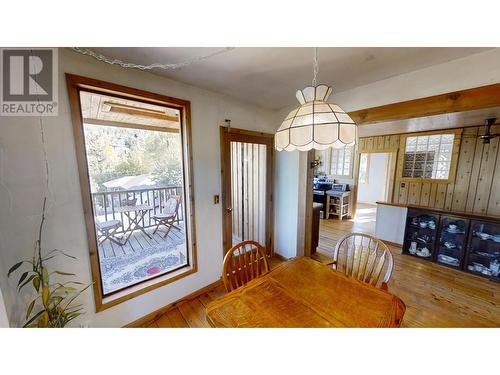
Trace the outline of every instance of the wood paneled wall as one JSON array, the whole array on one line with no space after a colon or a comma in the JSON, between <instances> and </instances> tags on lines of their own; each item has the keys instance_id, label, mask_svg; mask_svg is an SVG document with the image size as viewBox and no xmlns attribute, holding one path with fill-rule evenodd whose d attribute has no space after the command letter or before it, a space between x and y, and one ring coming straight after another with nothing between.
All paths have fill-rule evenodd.
<instances>
[{"instance_id":1,"label":"wood paneled wall","mask_svg":"<svg viewBox=\"0 0 500 375\"><path fill-rule=\"evenodd\" d=\"M485 127L471 127L463 129L458 152L458 161L454 180L450 183L414 182L404 182L400 181L402 170L403 157L398 157L397 165L395 169L395 183L392 201L403 204L410 204L463 212L500 216L500 165L497 169L497 164L499 157L499 138L492 139L490 144L484 144L482 139L477 139L478 135L484 134ZM358 152L394 152L396 147L399 156L401 156L400 135L359 138ZM500 133L500 125L492 127L492 133Z\"/></svg>"}]
</instances>

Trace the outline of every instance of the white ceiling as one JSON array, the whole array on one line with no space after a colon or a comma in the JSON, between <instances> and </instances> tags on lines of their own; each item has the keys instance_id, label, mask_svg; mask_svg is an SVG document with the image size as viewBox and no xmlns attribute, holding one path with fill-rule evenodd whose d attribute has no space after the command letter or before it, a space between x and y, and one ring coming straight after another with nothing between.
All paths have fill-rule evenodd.
<instances>
[{"instance_id":1,"label":"white ceiling","mask_svg":"<svg viewBox=\"0 0 500 375\"><path fill-rule=\"evenodd\" d=\"M295 91L311 84L312 74L313 48L236 48L174 71L154 70L154 74L162 75L172 79L241 99L266 108L277 109L296 104ZM319 48L319 69L318 82L333 85L334 93L344 91L373 82L488 50L490 48L382 48L369 47L365 48ZM224 48L141 48L90 48L109 57L140 64L161 63L178 63L195 57L207 55Z\"/></svg>"}]
</instances>

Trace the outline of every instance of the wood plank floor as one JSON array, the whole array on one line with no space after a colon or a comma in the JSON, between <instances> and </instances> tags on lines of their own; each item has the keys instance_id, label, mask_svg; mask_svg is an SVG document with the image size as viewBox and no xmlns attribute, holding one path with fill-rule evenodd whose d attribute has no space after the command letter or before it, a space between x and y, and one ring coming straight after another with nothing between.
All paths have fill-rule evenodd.
<instances>
[{"instance_id":1,"label":"wood plank floor","mask_svg":"<svg viewBox=\"0 0 500 375\"><path fill-rule=\"evenodd\" d=\"M403 322L403 327L500 327L500 284L475 276L412 257L401 254L401 248L391 247L395 260L394 272L389 283L389 291L398 296L405 302L407 308ZM347 233L356 232L373 233L375 216L374 210L365 204L356 220L345 220L340 222L336 219L321 220L320 229L320 240L318 251L314 256L316 260L326 262L330 260L332 251L338 239ZM224 287L220 286L213 290L189 301L184 301L147 326L149 327L209 327L205 313L207 304L225 293ZM279 264L281 260L273 260L272 266Z\"/></svg>"},{"instance_id":2,"label":"wood plank floor","mask_svg":"<svg viewBox=\"0 0 500 375\"><path fill-rule=\"evenodd\" d=\"M500 284L483 278L402 254L401 247L389 246L394 256L394 270L389 285L389 291L402 299L405 303L407 308L403 322L403 327L500 327ZM360 205L357 210L362 212L353 220L321 220L319 246L315 259L322 261L328 261L332 257L334 247L340 237L351 232L358 232L374 234L374 229L376 210L368 205Z\"/></svg>"}]
</instances>

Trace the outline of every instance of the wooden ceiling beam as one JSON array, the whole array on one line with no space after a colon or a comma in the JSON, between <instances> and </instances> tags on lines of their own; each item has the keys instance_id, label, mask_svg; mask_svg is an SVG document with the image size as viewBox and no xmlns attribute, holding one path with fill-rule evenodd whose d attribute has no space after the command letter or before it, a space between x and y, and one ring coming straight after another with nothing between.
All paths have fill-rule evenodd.
<instances>
[{"instance_id":1,"label":"wooden ceiling beam","mask_svg":"<svg viewBox=\"0 0 500 375\"><path fill-rule=\"evenodd\" d=\"M352 119L359 125L401 120L413 118L430 116L448 113L459 112L495 107L500 107L500 83L463 90L422 98L380 106L354 111L349 113Z\"/></svg>"}]
</instances>

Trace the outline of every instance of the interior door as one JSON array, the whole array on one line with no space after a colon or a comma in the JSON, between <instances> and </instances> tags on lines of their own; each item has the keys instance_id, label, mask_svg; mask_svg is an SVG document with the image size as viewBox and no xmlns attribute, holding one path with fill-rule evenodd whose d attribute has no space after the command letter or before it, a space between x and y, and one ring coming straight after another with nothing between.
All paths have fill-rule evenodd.
<instances>
[{"instance_id":1,"label":"interior door","mask_svg":"<svg viewBox=\"0 0 500 375\"><path fill-rule=\"evenodd\" d=\"M265 247L269 256L273 255L272 229L273 225L273 189L274 185L273 178L273 134L254 132L234 128L221 127L221 155L222 177L223 244L224 254L235 244L247 240L255 240Z\"/></svg>"}]
</instances>

